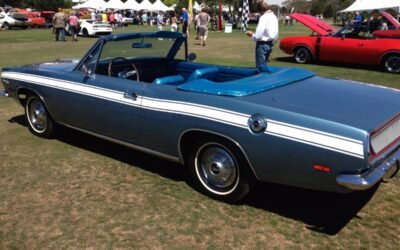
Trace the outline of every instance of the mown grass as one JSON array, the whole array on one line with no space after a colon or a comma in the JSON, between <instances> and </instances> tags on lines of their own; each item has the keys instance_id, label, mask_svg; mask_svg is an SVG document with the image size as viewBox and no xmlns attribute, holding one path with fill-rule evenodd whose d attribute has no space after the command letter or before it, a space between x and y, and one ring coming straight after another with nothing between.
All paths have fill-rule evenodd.
<instances>
[{"instance_id":1,"label":"mown grass","mask_svg":"<svg viewBox=\"0 0 400 250\"><path fill-rule=\"evenodd\" d=\"M187 182L188 174L182 166L162 160L64 128L54 140L44 140L30 134L23 116L23 109L11 99L0 98L0 248L30 249L35 248L116 248L215 249L226 248L243 249L298 248L302 249L341 248L360 248L397 249L400 244L400 181L398 176L388 183L381 184L378 190L341 195L310 191L270 184L261 184L257 192L240 205L229 205L212 200L194 191ZM95 42L95 38L82 38L77 42L53 42L50 29L0 31L0 67L42 62L59 58L78 58ZM192 33L189 42L190 50L197 53L199 62L247 66L254 65L254 45L242 32L235 32L231 34L210 33L206 47L199 47ZM305 66L321 75L369 82L388 86L399 87L399 76L382 72L375 68L323 64ZM290 27L282 27L281 36L304 34L310 32L298 24ZM298 66L289 60L277 59L287 56L275 48L271 65ZM144 30L131 25L126 31Z\"/></svg>"}]
</instances>

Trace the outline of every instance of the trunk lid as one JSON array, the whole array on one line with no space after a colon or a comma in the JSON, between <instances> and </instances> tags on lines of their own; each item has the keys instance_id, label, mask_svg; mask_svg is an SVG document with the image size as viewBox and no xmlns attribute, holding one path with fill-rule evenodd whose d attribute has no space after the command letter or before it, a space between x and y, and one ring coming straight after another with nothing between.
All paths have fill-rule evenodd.
<instances>
[{"instance_id":1,"label":"trunk lid","mask_svg":"<svg viewBox=\"0 0 400 250\"><path fill-rule=\"evenodd\" d=\"M386 12L383 12L381 13L383 17L384 16L388 21L389 22L396 28L396 30L400 29L400 24L390 13Z\"/></svg>"},{"instance_id":2,"label":"trunk lid","mask_svg":"<svg viewBox=\"0 0 400 250\"><path fill-rule=\"evenodd\" d=\"M327 120L340 123L370 132L381 127L399 113L400 107L399 90L385 88L378 86L354 82L317 77L313 77L302 81L245 98L252 102L287 111Z\"/></svg>"}]
</instances>

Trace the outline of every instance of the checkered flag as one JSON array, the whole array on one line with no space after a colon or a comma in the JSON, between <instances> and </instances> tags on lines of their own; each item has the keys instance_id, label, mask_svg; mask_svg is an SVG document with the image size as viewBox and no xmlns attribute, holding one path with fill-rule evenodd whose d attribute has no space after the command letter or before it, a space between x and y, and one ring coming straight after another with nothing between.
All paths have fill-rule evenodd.
<instances>
[{"instance_id":1,"label":"checkered flag","mask_svg":"<svg viewBox=\"0 0 400 250\"><path fill-rule=\"evenodd\" d=\"M247 0L243 0L243 4L242 19L242 31L246 32L248 27L249 13L249 1Z\"/></svg>"}]
</instances>

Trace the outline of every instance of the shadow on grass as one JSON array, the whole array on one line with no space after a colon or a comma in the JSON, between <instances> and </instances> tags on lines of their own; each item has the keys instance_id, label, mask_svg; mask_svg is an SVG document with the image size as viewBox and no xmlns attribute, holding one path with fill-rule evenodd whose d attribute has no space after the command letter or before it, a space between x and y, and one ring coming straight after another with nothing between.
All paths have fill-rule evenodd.
<instances>
[{"instance_id":1,"label":"shadow on grass","mask_svg":"<svg viewBox=\"0 0 400 250\"><path fill-rule=\"evenodd\" d=\"M303 221L308 229L318 232L330 235L334 235L341 231L346 226L348 222L354 218L362 219L357 214L368 202L371 199L379 185L377 185L370 190L354 192L349 194L342 194L314 191L275 184L261 183L256 192L251 195L246 199L245 203L251 206L281 215L293 219Z\"/></svg>"},{"instance_id":2,"label":"shadow on grass","mask_svg":"<svg viewBox=\"0 0 400 250\"><path fill-rule=\"evenodd\" d=\"M391 74L393 73L384 72L382 68L376 65L366 65L360 64L340 63L333 62L319 61L314 61L307 65L321 66L325 66L341 68L349 68L362 70L375 71L380 73L384 73ZM279 62L289 63L291 64L295 67L300 67L305 64L300 64L294 61L293 57L276 57L272 60Z\"/></svg>"},{"instance_id":3,"label":"shadow on grass","mask_svg":"<svg viewBox=\"0 0 400 250\"><path fill-rule=\"evenodd\" d=\"M339 194L307 190L275 184L265 183L260 183L256 191L244 200L244 204L289 218L301 221L307 224L307 229L330 235L334 235L344 228L351 219L356 218L361 218L357 214L368 202L372 197L379 185L377 185L369 191L356 192L349 194ZM79 148L109 157L121 162L134 166L170 179L174 181L185 181L191 186L188 171L179 164L160 159L156 157L85 134L84 133L60 126L58 129L56 139ZM28 127L25 116L21 115L10 119L9 122L16 123Z\"/></svg>"}]
</instances>

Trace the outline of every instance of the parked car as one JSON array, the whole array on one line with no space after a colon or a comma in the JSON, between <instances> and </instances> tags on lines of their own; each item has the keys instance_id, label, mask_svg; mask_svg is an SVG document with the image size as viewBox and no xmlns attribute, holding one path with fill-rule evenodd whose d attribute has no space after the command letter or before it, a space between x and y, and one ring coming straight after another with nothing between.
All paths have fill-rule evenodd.
<instances>
[{"instance_id":1,"label":"parked car","mask_svg":"<svg viewBox=\"0 0 400 250\"><path fill-rule=\"evenodd\" d=\"M296 62L301 63L307 63L313 61L324 61L348 63L376 65L381 66L389 72L400 73L400 44L398 39L382 38L373 37L368 35L369 33L358 27L351 25L343 27L341 30L337 31L332 27L320 20L312 16L297 13L289 15L314 31L310 36L305 36L287 37L280 40L280 47L284 52L293 56Z\"/></svg>"},{"instance_id":2,"label":"parked car","mask_svg":"<svg viewBox=\"0 0 400 250\"><path fill-rule=\"evenodd\" d=\"M41 17L43 17L45 19L44 26L48 28L54 27L53 26L53 25L52 21L53 17L55 14L55 12L53 11L42 11L41 13Z\"/></svg>"},{"instance_id":3,"label":"parked car","mask_svg":"<svg viewBox=\"0 0 400 250\"><path fill-rule=\"evenodd\" d=\"M112 33L112 27L110 24L106 23L97 22L93 20L88 20L80 19L79 22L79 27L80 27L79 31L79 35L87 37L90 36L108 35ZM67 25L66 29L66 33L70 36L69 26Z\"/></svg>"},{"instance_id":4,"label":"parked car","mask_svg":"<svg viewBox=\"0 0 400 250\"><path fill-rule=\"evenodd\" d=\"M34 11L30 11L23 9L17 9L15 10L19 13L23 13L27 15L26 16L31 22L31 27L34 28L39 27L43 27L45 23L45 18L41 17L41 13L39 12Z\"/></svg>"},{"instance_id":5,"label":"parked car","mask_svg":"<svg viewBox=\"0 0 400 250\"><path fill-rule=\"evenodd\" d=\"M127 26L130 24L133 24L133 18L127 17L123 17L122 20L122 25Z\"/></svg>"},{"instance_id":6,"label":"parked car","mask_svg":"<svg viewBox=\"0 0 400 250\"><path fill-rule=\"evenodd\" d=\"M349 81L319 77L307 70L293 68L273 67L259 69L195 63L195 54L187 55L187 40L184 34L176 32L158 32L154 33L126 33L101 37L80 60L60 60L41 64L2 68L1 79L5 89L3 94L14 98L24 107L28 125L33 134L46 138L54 135L59 124L185 165L189 168L195 187L213 198L230 202L237 202L252 190L258 180L323 191L340 192L369 189L383 179L394 176L399 168L400 150L400 94L398 90Z\"/></svg>"},{"instance_id":7,"label":"parked car","mask_svg":"<svg viewBox=\"0 0 400 250\"><path fill-rule=\"evenodd\" d=\"M17 27L23 29L25 29L31 26L32 22L27 18L26 14L20 13L13 13L10 17L8 14L4 14L0 13L0 27L1 27L7 30L13 28Z\"/></svg>"},{"instance_id":8,"label":"parked car","mask_svg":"<svg viewBox=\"0 0 400 250\"><path fill-rule=\"evenodd\" d=\"M386 12L382 12L382 17L383 15L389 24L386 25L388 29L381 30L377 30L373 32L373 33L375 37L386 38L400 38L400 23L390 14Z\"/></svg>"}]
</instances>

